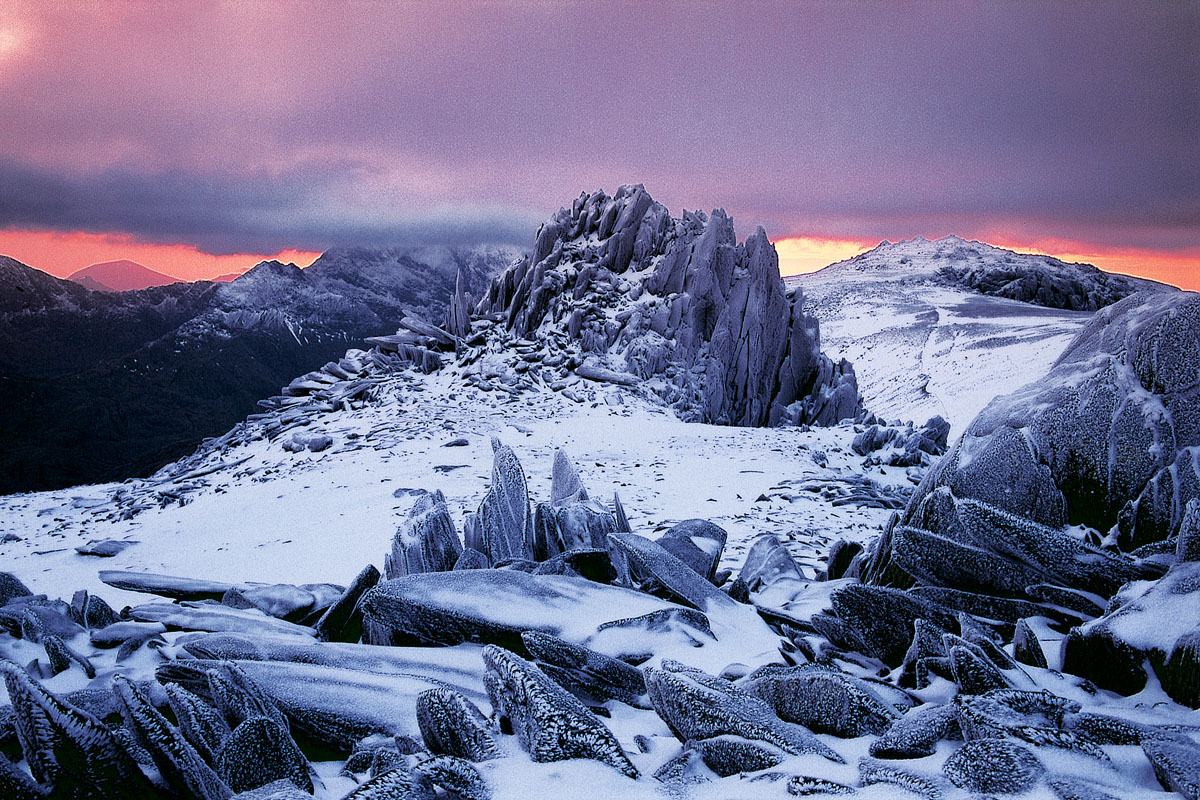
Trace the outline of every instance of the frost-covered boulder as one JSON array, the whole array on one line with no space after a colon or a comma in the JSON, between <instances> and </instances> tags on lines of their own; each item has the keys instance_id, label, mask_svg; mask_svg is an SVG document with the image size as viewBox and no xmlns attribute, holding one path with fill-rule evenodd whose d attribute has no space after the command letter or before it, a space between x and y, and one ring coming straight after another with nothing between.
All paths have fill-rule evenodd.
<instances>
[{"instance_id":1,"label":"frost-covered boulder","mask_svg":"<svg viewBox=\"0 0 1200 800\"><path fill-rule=\"evenodd\" d=\"M743 689L767 703L781 719L801 725L817 733L826 733L845 738L854 738L869 734L880 734L898 718L899 714L864 681L833 668L804 665L790 668L764 667L749 677L742 685Z\"/></svg>"},{"instance_id":2,"label":"frost-covered boulder","mask_svg":"<svg viewBox=\"0 0 1200 800\"><path fill-rule=\"evenodd\" d=\"M1027 748L1009 741L990 739L968 741L944 763L943 772L956 786L978 793L1020 794L1034 788L1045 773L1045 768L1034 753Z\"/></svg>"},{"instance_id":3,"label":"frost-covered boulder","mask_svg":"<svg viewBox=\"0 0 1200 800\"><path fill-rule=\"evenodd\" d=\"M532 559L530 528L532 521L527 484L524 471L511 448L492 438L493 458L492 482L475 515L469 515L465 523L464 542L466 548L475 550L487 556L489 563L494 564L515 559Z\"/></svg>"},{"instance_id":4,"label":"frost-covered boulder","mask_svg":"<svg viewBox=\"0 0 1200 800\"><path fill-rule=\"evenodd\" d=\"M721 558L728 536L725 530L711 522L701 519L689 519L676 524L670 528L657 540L658 544L708 580L712 581Z\"/></svg>"},{"instance_id":5,"label":"frost-covered boulder","mask_svg":"<svg viewBox=\"0 0 1200 800\"><path fill-rule=\"evenodd\" d=\"M589 758L608 764L629 777L637 777L638 773L613 735L586 706L551 680L535 665L500 647L489 645L482 650L486 670L485 681L493 708L500 718L508 721L522 746L535 762L549 762L577 758Z\"/></svg>"},{"instance_id":6,"label":"frost-covered boulder","mask_svg":"<svg viewBox=\"0 0 1200 800\"><path fill-rule=\"evenodd\" d=\"M762 228L738 245L732 219L719 209L711 214L686 212L677 220L639 185L622 187L611 197L602 192L582 195L540 227L532 253L497 276L476 309L477 314L502 318L511 334L542 346L543 354L533 359L589 379L634 386L674 408L685 419L732 425L831 424L863 414L853 369L847 361L836 363L820 352L817 320L803 312L803 293L786 291L778 271L778 256Z\"/></svg>"},{"instance_id":7,"label":"frost-covered boulder","mask_svg":"<svg viewBox=\"0 0 1200 800\"><path fill-rule=\"evenodd\" d=\"M385 574L388 580L409 574L452 570L462 552L462 545L452 519L444 496L441 491L420 495L401 523L393 537L391 551L385 559Z\"/></svg>"},{"instance_id":8,"label":"frost-covered boulder","mask_svg":"<svg viewBox=\"0 0 1200 800\"><path fill-rule=\"evenodd\" d=\"M843 759L802 726L781 720L767 703L728 681L673 662L665 662L660 669L646 669L646 682L654 709L680 741L709 739L716 736L730 735L768 744L792 754L818 754L832 761L843 763Z\"/></svg>"},{"instance_id":9,"label":"frost-covered boulder","mask_svg":"<svg viewBox=\"0 0 1200 800\"><path fill-rule=\"evenodd\" d=\"M1147 665L1154 672L1165 691L1176 701L1193 708L1200 707L1200 560L1175 564L1160 580L1131 583L1120 591L1112 600L1107 614L1070 632L1063 649L1064 669L1094 681L1102 687L1126 694L1138 692L1147 684Z\"/></svg>"},{"instance_id":10,"label":"frost-covered boulder","mask_svg":"<svg viewBox=\"0 0 1200 800\"><path fill-rule=\"evenodd\" d=\"M495 643L523 653L522 633L531 629L581 643L606 623L679 607L664 600L626 589L558 575L534 575L512 570L482 569L412 575L378 585L363 597L363 608L368 618L395 635L430 644L454 645L464 642Z\"/></svg>"},{"instance_id":11,"label":"frost-covered boulder","mask_svg":"<svg viewBox=\"0 0 1200 800\"><path fill-rule=\"evenodd\" d=\"M1000 596L1039 600L1063 587L1109 597L1125 582L1161 575L1162 566L1122 555L1111 544L1126 550L1177 536L1183 526L1188 502L1200 495L1200 313L1200 296L1193 293L1160 292L1135 294L1097 312L1044 377L993 401L983 410L915 492L898 525L889 527L858 559L852 571L868 582L907 586L915 582ZM1090 540L1068 524L1094 530Z\"/></svg>"},{"instance_id":12,"label":"frost-covered boulder","mask_svg":"<svg viewBox=\"0 0 1200 800\"><path fill-rule=\"evenodd\" d=\"M499 757L501 753L495 739L497 733L475 704L459 693L446 688L436 688L424 692L418 697L416 711L418 724L425 744L432 753L451 755L474 762L488 760Z\"/></svg>"}]
</instances>

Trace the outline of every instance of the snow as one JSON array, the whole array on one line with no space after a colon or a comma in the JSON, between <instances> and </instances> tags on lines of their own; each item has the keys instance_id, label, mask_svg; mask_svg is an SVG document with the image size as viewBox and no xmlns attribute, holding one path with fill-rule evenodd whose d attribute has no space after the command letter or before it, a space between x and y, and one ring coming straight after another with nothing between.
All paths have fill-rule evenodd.
<instances>
[{"instance_id":1,"label":"snow","mask_svg":"<svg viewBox=\"0 0 1200 800\"><path fill-rule=\"evenodd\" d=\"M952 424L952 436L962 432L968 422L992 399L1042 376L1092 314L1088 312L1065 311L982 294L947 283L938 274L943 267L999 263L1003 258L1029 259L1031 266L1038 259L950 237L932 243L921 238L895 244L886 243L866 253L810 274L788 277L787 284L804 290L806 310L820 320L822 349L830 355L852 361L868 409L883 418L921 423L939 413ZM968 244L975 247L964 257L961 247Z\"/></svg>"},{"instance_id":2,"label":"snow","mask_svg":"<svg viewBox=\"0 0 1200 800\"><path fill-rule=\"evenodd\" d=\"M533 498L549 501L554 450L562 447L574 457L590 496L607 502L618 491L635 531L654 538L676 522L700 516L724 527L731 535L721 566L736 567L756 534L769 531L781 536L811 573L820 569L825 546L837 537L868 541L888 518L885 510L833 505L819 493L796 489L807 480L858 474L860 459L849 450L853 426L815 430L734 428L685 423L627 393L621 406L576 404L552 392L528 393L516 398L463 387L446 375L412 376L402 372L391 381L380 404L322 416L305 432L330 434L335 443L325 452L294 454L282 450L283 439L254 441L208 457L205 466L234 465L186 482L204 484L184 506L172 504L120 519L109 499L114 492L140 483L112 484L0 497L0 521L21 540L0 544L4 565L35 591L57 596L85 587L117 606L147 602L149 597L105 586L96 576L101 569L132 570L231 582L348 583L368 562L380 566L402 513L412 503L401 489L443 490L460 533L466 512L474 512L490 484L492 434L513 447L527 475ZM116 557L102 559L77 555L73 548L92 539L138 539ZM883 468L872 475L885 486L910 486L902 468ZM441 445L462 436L468 445L449 449ZM818 451L828 457L828 468L813 461Z\"/></svg>"}]
</instances>

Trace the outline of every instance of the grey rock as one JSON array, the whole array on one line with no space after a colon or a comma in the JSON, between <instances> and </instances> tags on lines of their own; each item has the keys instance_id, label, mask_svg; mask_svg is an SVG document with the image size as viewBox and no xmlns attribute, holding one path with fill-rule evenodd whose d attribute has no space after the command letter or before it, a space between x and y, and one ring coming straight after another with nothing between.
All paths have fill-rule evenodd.
<instances>
[{"instance_id":1,"label":"grey rock","mask_svg":"<svg viewBox=\"0 0 1200 800\"><path fill-rule=\"evenodd\" d=\"M767 703L781 719L801 725L817 733L825 733L844 738L855 738L869 734L880 734L898 718L899 714L865 682L832 668L805 665L783 669L764 667L749 676L741 685L744 690Z\"/></svg>"},{"instance_id":2,"label":"grey rock","mask_svg":"<svg viewBox=\"0 0 1200 800\"><path fill-rule=\"evenodd\" d=\"M838 617L855 632L866 647L867 654L879 658L886 664L893 666L901 664L912 641L915 630L914 624L917 619L929 620L945 630L956 627L957 621L949 612L931 603L896 590L867 585L849 584L835 590L831 597L832 606Z\"/></svg>"},{"instance_id":3,"label":"grey rock","mask_svg":"<svg viewBox=\"0 0 1200 800\"><path fill-rule=\"evenodd\" d=\"M11 573L7 572L0 572L0 607L6 604L12 599L18 597L27 597L33 594L24 583L23 583Z\"/></svg>"},{"instance_id":4,"label":"grey rock","mask_svg":"<svg viewBox=\"0 0 1200 800\"><path fill-rule=\"evenodd\" d=\"M952 704L924 706L912 709L891 724L883 734L870 745L869 753L872 757L898 759L921 758L931 755L935 752L937 743L945 739L961 738L957 710Z\"/></svg>"},{"instance_id":5,"label":"grey rock","mask_svg":"<svg viewBox=\"0 0 1200 800\"><path fill-rule=\"evenodd\" d=\"M462 552L462 546L443 494L438 491L419 496L402 521L392 539L391 550L385 559L384 573L388 580L410 574L452 570Z\"/></svg>"},{"instance_id":6,"label":"grey rock","mask_svg":"<svg viewBox=\"0 0 1200 800\"><path fill-rule=\"evenodd\" d=\"M943 767L944 774L957 786L973 792L1009 794L1021 794L1033 788L1045 773L1045 769L1034 753L1027 748L1009 741L993 739L982 739L967 742L948 758Z\"/></svg>"},{"instance_id":7,"label":"grey rock","mask_svg":"<svg viewBox=\"0 0 1200 800\"><path fill-rule=\"evenodd\" d=\"M569 691L575 686L586 692L592 700L601 702L612 699L643 708L645 701L640 699L646 692L645 678L640 670L626 663L590 649L544 633L529 630L521 635L525 647L545 673Z\"/></svg>"},{"instance_id":8,"label":"grey rock","mask_svg":"<svg viewBox=\"0 0 1200 800\"><path fill-rule=\"evenodd\" d=\"M1181 738L1154 738L1142 742L1142 747L1154 770L1155 774L1163 788L1182 795L1190 800L1200 799L1200 755L1193 740Z\"/></svg>"},{"instance_id":9,"label":"grey rock","mask_svg":"<svg viewBox=\"0 0 1200 800\"><path fill-rule=\"evenodd\" d=\"M430 781L463 800L490 800L492 793L490 786L474 764L466 760L442 754L416 764L415 769L430 779Z\"/></svg>"},{"instance_id":10,"label":"grey rock","mask_svg":"<svg viewBox=\"0 0 1200 800\"><path fill-rule=\"evenodd\" d=\"M402 768L397 768L373 777L346 795L342 800L434 800L436 793L434 786L427 777L418 772Z\"/></svg>"},{"instance_id":11,"label":"grey rock","mask_svg":"<svg viewBox=\"0 0 1200 800\"><path fill-rule=\"evenodd\" d=\"M17 739L34 780L67 797L86 797L98 800L151 799L157 796L156 790L111 731L93 716L55 697L17 666L5 660L0 660L0 668L12 707Z\"/></svg>"},{"instance_id":12,"label":"grey rock","mask_svg":"<svg viewBox=\"0 0 1200 800\"><path fill-rule=\"evenodd\" d=\"M894 762L880 760L868 757L860 759L858 765L860 782L862 786L881 784L893 785L927 800L940 800L946 787L939 776L925 774L899 766Z\"/></svg>"},{"instance_id":13,"label":"grey rock","mask_svg":"<svg viewBox=\"0 0 1200 800\"><path fill-rule=\"evenodd\" d=\"M169 723L152 705L144 692L122 676L114 681L113 689L120 702L121 712L137 744L148 753L163 779L172 790L199 800L224 800L232 794L231 787L224 782L180 731Z\"/></svg>"},{"instance_id":14,"label":"grey rock","mask_svg":"<svg viewBox=\"0 0 1200 800\"><path fill-rule=\"evenodd\" d=\"M450 689L436 688L424 692L418 697L416 709L417 721L424 741L429 750L434 753L454 756L474 762L483 761L499 757L501 753L495 739L496 733L478 708L466 697Z\"/></svg>"},{"instance_id":15,"label":"grey rock","mask_svg":"<svg viewBox=\"0 0 1200 800\"><path fill-rule=\"evenodd\" d=\"M648 692L655 711L681 741L709 739L715 736L730 735L767 743L792 754L815 753L838 763L843 763L841 757L801 726L780 720L769 705L726 680L680 665L665 662L660 669L645 669Z\"/></svg>"},{"instance_id":16,"label":"grey rock","mask_svg":"<svg viewBox=\"0 0 1200 800\"><path fill-rule=\"evenodd\" d=\"M1016 623L1013 641L1015 659L1026 664L1044 669L1048 667L1047 659L1039 641L1026 620L1022 619Z\"/></svg>"},{"instance_id":17,"label":"grey rock","mask_svg":"<svg viewBox=\"0 0 1200 800\"><path fill-rule=\"evenodd\" d=\"M787 752L764 742L731 735L722 735L703 740L687 742L685 747L699 753L705 765L717 775L723 777L768 769L779 765L790 756Z\"/></svg>"},{"instance_id":18,"label":"grey rock","mask_svg":"<svg viewBox=\"0 0 1200 800\"><path fill-rule=\"evenodd\" d=\"M490 699L497 715L510 724L520 743L534 761L549 762L575 758L589 758L608 764L629 777L637 777L638 773L610 731L583 704L552 681L533 664L500 647L489 645L482 650L486 670L485 681Z\"/></svg>"},{"instance_id":19,"label":"grey rock","mask_svg":"<svg viewBox=\"0 0 1200 800\"><path fill-rule=\"evenodd\" d=\"M802 576L799 568L784 545L774 535L764 534L755 539L747 553L739 575L753 593L781 578L791 578L799 580Z\"/></svg>"},{"instance_id":20,"label":"grey rock","mask_svg":"<svg viewBox=\"0 0 1200 800\"><path fill-rule=\"evenodd\" d=\"M367 565L354 579L338 599L329 606L314 626L317 637L322 641L358 641L361 635L362 625L362 614L359 604L363 595L371 588L377 584L381 576L378 570L372 565Z\"/></svg>"},{"instance_id":21,"label":"grey rock","mask_svg":"<svg viewBox=\"0 0 1200 800\"><path fill-rule=\"evenodd\" d=\"M167 683L164 687L170 707L180 732L187 741L205 761L211 764L223 741L230 732L227 722L219 712L197 695L177 684Z\"/></svg>"},{"instance_id":22,"label":"grey rock","mask_svg":"<svg viewBox=\"0 0 1200 800\"><path fill-rule=\"evenodd\" d=\"M252 717L239 724L225 740L215 757L215 766L231 789L238 791L250 790L285 778L310 795L314 790L307 761L285 727L273 720L262 717Z\"/></svg>"},{"instance_id":23,"label":"grey rock","mask_svg":"<svg viewBox=\"0 0 1200 800\"><path fill-rule=\"evenodd\" d=\"M129 591L149 593L178 600L220 600L229 589L233 588L233 584L222 582L171 576L115 570L104 570L99 573L100 580L109 585Z\"/></svg>"},{"instance_id":24,"label":"grey rock","mask_svg":"<svg viewBox=\"0 0 1200 800\"><path fill-rule=\"evenodd\" d=\"M689 519L676 524L670 528L657 540L658 544L707 580L713 582L728 536L725 530L705 519Z\"/></svg>"},{"instance_id":25,"label":"grey rock","mask_svg":"<svg viewBox=\"0 0 1200 800\"><path fill-rule=\"evenodd\" d=\"M516 558L532 559L530 528L532 522L527 485L523 469L510 448L493 439L494 456L491 485L481 504L473 522L466 526L464 546L482 552L492 564Z\"/></svg>"}]
</instances>

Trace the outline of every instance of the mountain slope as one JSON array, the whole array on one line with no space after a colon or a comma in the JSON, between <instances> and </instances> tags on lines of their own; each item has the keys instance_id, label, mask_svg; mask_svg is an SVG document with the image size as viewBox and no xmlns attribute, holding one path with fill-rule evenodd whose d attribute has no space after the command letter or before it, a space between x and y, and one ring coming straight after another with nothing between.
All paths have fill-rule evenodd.
<instances>
[{"instance_id":1,"label":"mountain slope","mask_svg":"<svg viewBox=\"0 0 1200 800\"><path fill-rule=\"evenodd\" d=\"M94 264L72 273L67 279L94 290L107 291L129 291L167 285L181 281L176 278L150 269L138 263L127 260L118 260Z\"/></svg>"},{"instance_id":2,"label":"mountain slope","mask_svg":"<svg viewBox=\"0 0 1200 800\"><path fill-rule=\"evenodd\" d=\"M459 267L478 289L518 252L502 248L337 251L307 270L267 261L228 284L178 284L133 292L97 293L9 260L0 261L0 403L9 411L0 422L0 493L121 479L145 474L193 449L202 438L223 432L254 409L257 400L274 393L287 381L343 354L350 345L366 336L392 333L408 310L433 316L443 314Z\"/></svg>"},{"instance_id":3,"label":"mountain slope","mask_svg":"<svg viewBox=\"0 0 1200 800\"><path fill-rule=\"evenodd\" d=\"M812 273L788 278L788 284L803 289L808 309L820 320L822 340L830 352L853 361L867 406L882 417L922 420L938 413L950 421L956 434L995 396L1043 375L1095 309L1137 291L1178 291L1164 284L1105 273L1086 264L1069 264L1047 256L1024 255L952 236L931 242L921 238L893 244L886 242L870 251Z\"/></svg>"}]
</instances>

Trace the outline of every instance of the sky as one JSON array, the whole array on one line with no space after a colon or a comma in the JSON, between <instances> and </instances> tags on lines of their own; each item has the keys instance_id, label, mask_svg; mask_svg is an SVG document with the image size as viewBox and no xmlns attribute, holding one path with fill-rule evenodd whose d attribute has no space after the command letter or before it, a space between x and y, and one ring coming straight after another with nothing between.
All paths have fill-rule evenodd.
<instances>
[{"instance_id":1,"label":"sky","mask_svg":"<svg viewBox=\"0 0 1200 800\"><path fill-rule=\"evenodd\" d=\"M331 246L490 242L530 246L538 223L582 192L639 182L672 210L724 207L744 237L762 224L779 247L784 272L810 270L889 240L952 234L1200 288L1200 2L746 2L381 2L177 2L0 0L0 252L62 276L96 261L126 258L186 280L243 270L265 256L306 263Z\"/></svg>"}]
</instances>

